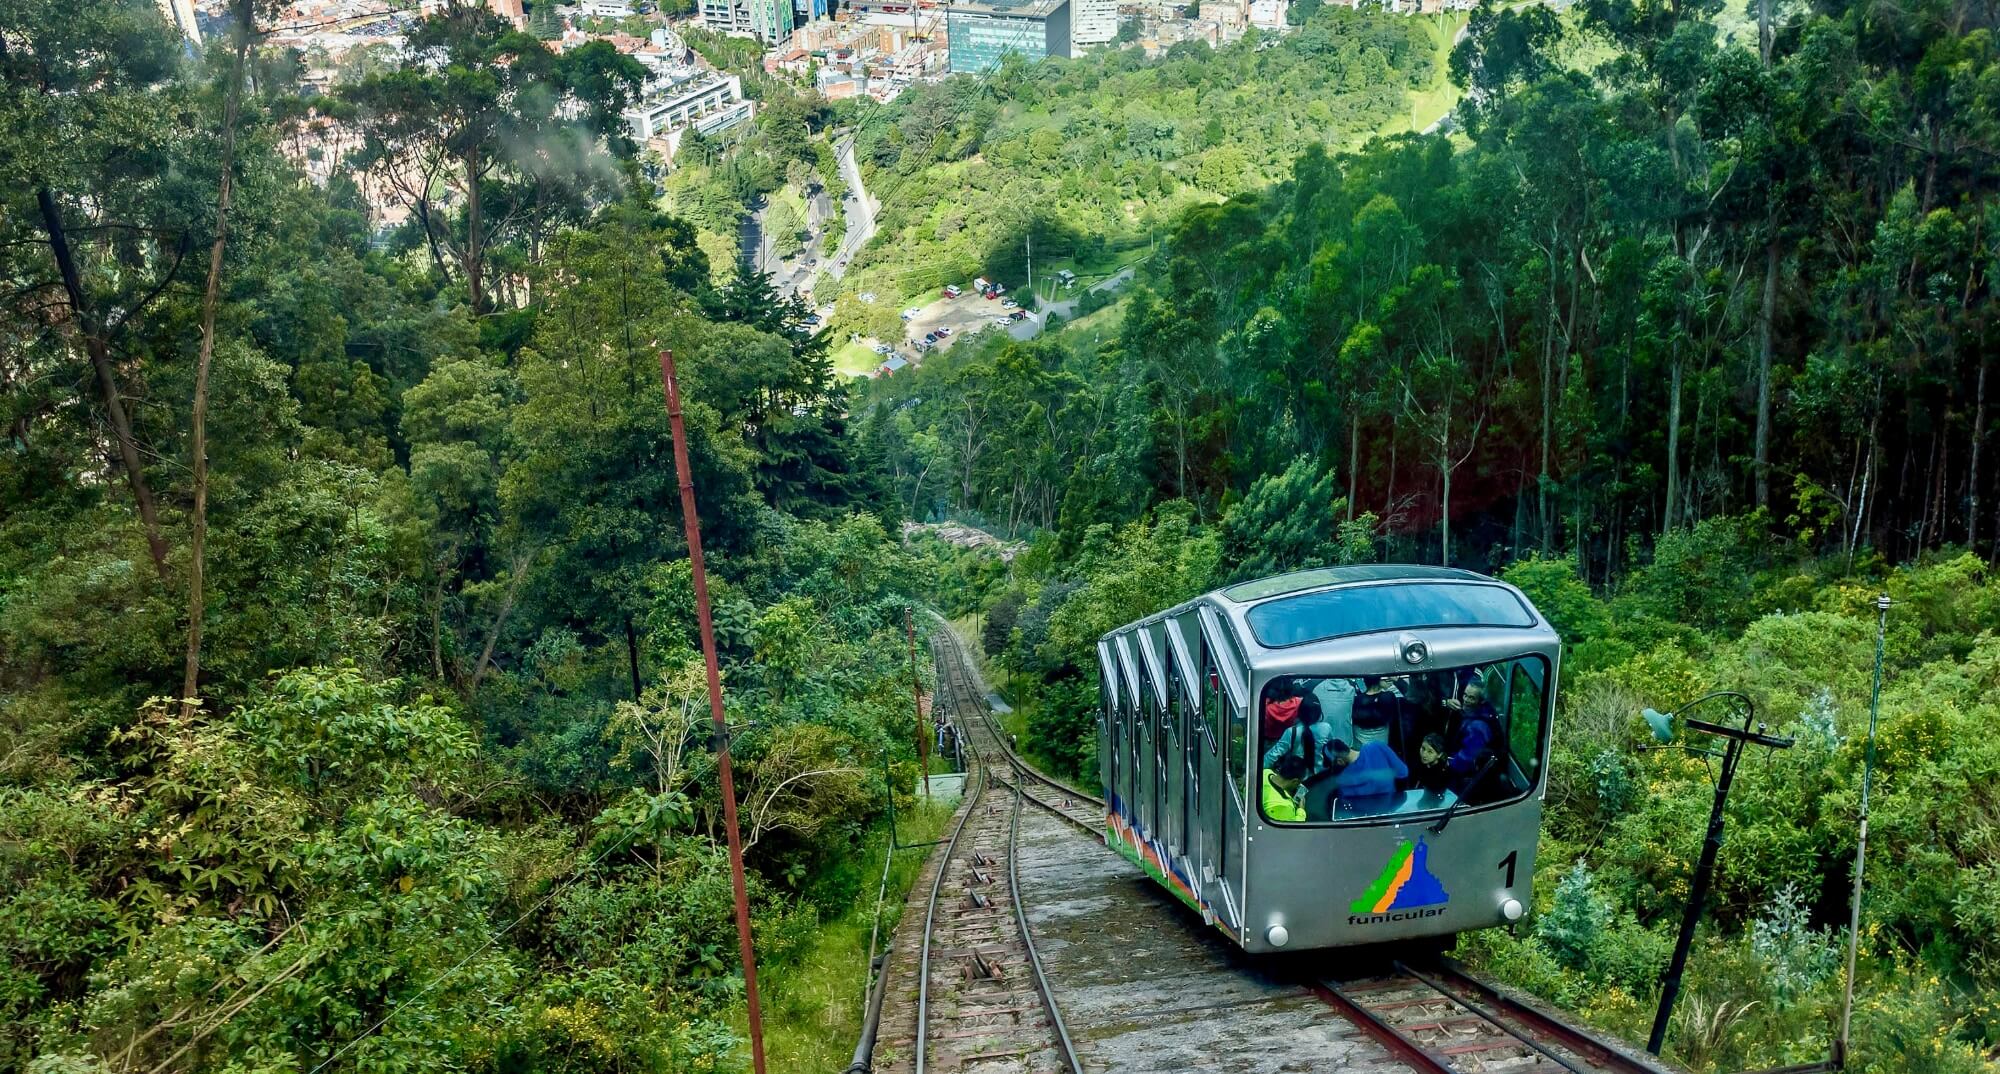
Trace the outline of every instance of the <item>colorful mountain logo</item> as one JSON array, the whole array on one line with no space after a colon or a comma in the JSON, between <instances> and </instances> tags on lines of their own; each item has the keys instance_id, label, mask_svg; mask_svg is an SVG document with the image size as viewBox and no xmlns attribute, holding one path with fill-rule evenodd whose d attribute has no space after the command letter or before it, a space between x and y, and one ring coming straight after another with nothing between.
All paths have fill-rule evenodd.
<instances>
[{"instance_id":1,"label":"colorful mountain logo","mask_svg":"<svg viewBox=\"0 0 2000 1074\"><path fill-rule=\"evenodd\" d=\"M1440 907L1449 902L1449 895L1427 866L1428 846L1421 838L1413 842L1406 840L1401 843L1373 884L1349 905L1351 914L1364 916L1379 915L1425 907ZM1386 920L1401 920L1400 915Z\"/></svg>"}]
</instances>

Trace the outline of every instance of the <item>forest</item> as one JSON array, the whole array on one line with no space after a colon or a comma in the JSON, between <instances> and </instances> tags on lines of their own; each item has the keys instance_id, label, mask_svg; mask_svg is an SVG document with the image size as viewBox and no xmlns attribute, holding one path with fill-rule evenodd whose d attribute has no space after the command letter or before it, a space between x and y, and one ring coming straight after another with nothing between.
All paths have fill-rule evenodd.
<instances>
[{"instance_id":1,"label":"forest","mask_svg":"<svg viewBox=\"0 0 2000 1074\"><path fill-rule=\"evenodd\" d=\"M1280 37L1252 33L1215 51L1195 40L1176 44L1156 61L1133 49L1100 50L1072 59L1029 64L1009 55L995 72L914 86L886 106L865 99L841 109L852 113L858 156L870 169L869 189L882 204L881 237L859 257L842 290L910 296L982 275L1025 283L1025 242L1032 237L1046 266L1059 260L1091 265L1149 246L1149 229L1164 229L1182 207L1262 188L1283 175L1287 162L1308 144L1356 145L1408 112L1408 93L1442 80L1439 46L1428 21L1328 6L1299 31Z\"/></svg>"},{"instance_id":2,"label":"forest","mask_svg":"<svg viewBox=\"0 0 2000 1074\"><path fill-rule=\"evenodd\" d=\"M914 719L903 623L925 563L896 540L885 488L846 431L845 395L796 304L775 300L764 278L712 271L689 222L660 210L615 117L639 79L630 60L596 47L557 54L473 4L451 5L411 33L412 63L369 71L309 98L292 64L240 31L270 5L233 3L237 29L190 58L152 0L0 4L0 388L6 433L0 468L0 1071L733 1070L747 1063L729 877L657 348L676 352L724 667L755 921L775 1029L823 1014L787 988L787 969L866 885L859 850L883 810L885 758L907 787ZM379 237L365 215L364 185L407 207L406 223ZM326 151L345 159L323 187L301 167Z\"/></svg>"},{"instance_id":3,"label":"forest","mask_svg":"<svg viewBox=\"0 0 2000 1074\"><path fill-rule=\"evenodd\" d=\"M1476 11L1446 67L1464 97L1449 131L1367 138L1435 75L1437 41L1423 23L1327 7L1273 45L1108 54L947 81L861 115L753 78L764 116L663 173L617 123L644 75L609 46L558 52L468 0L451 0L413 30L404 64L371 50L326 86L247 30L279 14L267 0L231 0L235 29L190 55L151 0L12 0L0 16L0 1010L0 1072L744 1070L743 993L658 349L678 358L731 723L755 925L773 1033L823 1037L833 995L852 1005L865 966L825 970L816 949L870 903L885 811L916 775L906 612L973 613L1035 756L1064 773L1090 768L1091 640L1108 628L1228 580L1333 561L1440 561L1495 573L1527 590L1568 641L1536 904L1521 929L1466 938L1462 954L1618 1032L1645 1025L1711 790L1699 759L1644 749L1635 711L1722 686L1747 690L1797 748L1748 768L1668 1055L1706 1072L1823 1058L1832 1035L1879 591L1892 596L1853 1066L1873 1072L1977 1072L2000 1056L2000 641L2000 494L1987 449L1996 173L1994 13L1978 5L1609 0ZM1027 234L1077 255L1156 245L1128 297L1029 344L977 337L881 382L842 383L803 307L737 267L735 228L757 200L832 177L827 137L845 123L888 196L910 184L858 273L968 273ZM951 517L1027 545L1012 561L900 534L901 523ZM1022 210L933 218L954 204Z\"/></svg>"},{"instance_id":4,"label":"forest","mask_svg":"<svg viewBox=\"0 0 2000 1074\"><path fill-rule=\"evenodd\" d=\"M860 434L912 518L950 517L1030 542L1010 564L963 550L939 577L951 612L978 616L987 657L1023 709L1022 741L1057 771L1094 772L1095 640L1103 631L1230 581L1312 565L1380 560L1461 565L1516 581L1550 615L1568 643L1536 904L1525 928L1466 939L1460 949L1496 973L1632 1037L1645 1036L1713 789L1700 759L1646 749L1641 707L1668 708L1712 688L1744 689L1799 747L1759 764L1736 793L1718 883L1667 1054L1700 1070L1744 1070L1824 1058L1834 1037L1876 623L1870 598L1891 595L1874 831L1891 848L1869 858L1853 1066L1874 1071L1975 1071L2000 1057L2000 968L1989 945L2000 870L2000 756L1992 747L2000 529L1988 410L1999 88L1990 11L1951 2L1750 5L1584 0L1563 16L1541 7L1481 8L1449 62L1464 95L1452 133L1381 137L1354 151L1305 145L1281 182L1184 207L1125 299L1031 344L979 339L870 386L858 405ZM1750 16L1746 41L1718 28Z\"/></svg>"}]
</instances>

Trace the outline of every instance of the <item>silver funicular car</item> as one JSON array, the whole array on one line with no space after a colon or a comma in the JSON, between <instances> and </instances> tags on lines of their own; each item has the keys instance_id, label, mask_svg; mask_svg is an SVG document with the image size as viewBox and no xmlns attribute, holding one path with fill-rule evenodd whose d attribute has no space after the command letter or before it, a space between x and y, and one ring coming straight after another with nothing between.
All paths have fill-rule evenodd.
<instances>
[{"instance_id":1,"label":"silver funicular car","mask_svg":"<svg viewBox=\"0 0 2000 1074\"><path fill-rule=\"evenodd\" d=\"M1517 920L1529 904L1560 655L1559 636L1516 587L1465 570L1401 565L1362 565L1309 570L1229 586L1112 631L1098 641L1101 670L1098 752L1110 843L1247 951L1320 948L1445 936Z\"/></svg>"}]
</instances>

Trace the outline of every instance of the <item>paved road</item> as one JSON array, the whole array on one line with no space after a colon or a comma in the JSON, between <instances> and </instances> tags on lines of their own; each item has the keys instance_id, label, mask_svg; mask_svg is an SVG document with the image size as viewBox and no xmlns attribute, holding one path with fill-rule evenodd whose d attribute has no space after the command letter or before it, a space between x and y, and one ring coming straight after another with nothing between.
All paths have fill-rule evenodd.
<instances>
[{"instance_id":1,"label":"paved road","mask_svg":"<svg viewBox=\"0 0 2000 1074\"><path fill-rule=\"evenodd\" d=\"M1117 289L1133 278L1136 268L1136 263L1125 267L1104 280L1087 288L1085 293L1096 292L1105 292ZM1048 315L1070 318L1084 295L1080 294L1071 298L1046 304L1042 308Z\"/></svg>"},{"instance_id":2,"label":"paved road","mask_svg":"<svg viewBox=\"0 0 2000 1074\"><path fill-rule=\"evenodd\" d=\"M860 170L853 154L853 140L851 135L838 141L835 147L836 159L851 196L845 203L847 226L843 241L827 269L834 278L840 278L853 258L873 236L876 230L879 205L867 194Z\"/></svg>"}]
</instances>

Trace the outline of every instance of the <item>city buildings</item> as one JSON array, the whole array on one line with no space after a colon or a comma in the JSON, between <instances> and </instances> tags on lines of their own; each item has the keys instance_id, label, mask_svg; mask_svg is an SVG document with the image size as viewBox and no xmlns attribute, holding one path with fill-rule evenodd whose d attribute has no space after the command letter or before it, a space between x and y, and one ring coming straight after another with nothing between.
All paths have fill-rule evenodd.
<instances>
[{"instance_id":1,"label":"city buildings","mask_svg":"<svg viewBox=\"0 0 2000 1074\"><path fill-rule=\"evenodd\" d=\"M1072 15L1071 35L1073 44L1077 46L1104 44L1115 40L1118 27L1118 0L1070 0Z\"/></svg>"},{"instance_id":2,"label":"city buildings","mask_svg":"<svg viewBox=\"0 0 2000 1074\"><path fill-rule=\"evenodd\" d=\"M740 76L693 69L682 78L649 80L640 100L624 112L623 116L632 137L641 143L666 142L661 147L669 157L678 143L678 133L690 127L706 135L732 127L750 118L754 109L753 102L743 99Z\"/></svg>"},{"instance_id":3,"label":"city buildings","mask_svg":"<svg viewBox=\"0 0 2000 1074\"><path fill-rule=\"evenodd\" d=\"M985 72L998 66L1003 55L1013 51L1031 62L1054 56L1071 57L1070 0L969 0L949 6L946 16L950 71L955 74Z\"/></svg>"}]
</instances>

